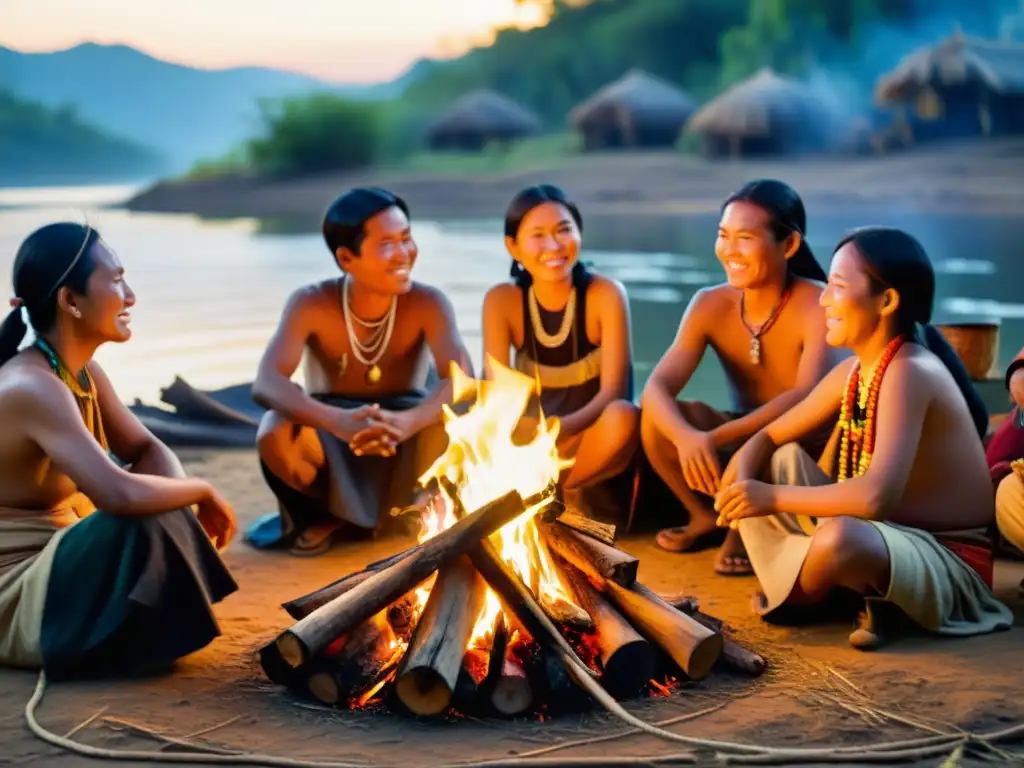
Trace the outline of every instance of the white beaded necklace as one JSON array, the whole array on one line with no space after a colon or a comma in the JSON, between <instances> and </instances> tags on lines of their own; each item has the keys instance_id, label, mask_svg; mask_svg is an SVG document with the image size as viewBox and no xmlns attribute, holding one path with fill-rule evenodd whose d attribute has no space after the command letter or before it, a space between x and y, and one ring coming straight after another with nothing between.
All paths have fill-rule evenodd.
<instances>
[{"instance_id":1,"label":"white beaded necklace","mask_svg":"<svg viewBox=\"0 0 1024 768\"><path fill-rule=\"evenodd\" d=\"M378 384L382 377L382 372L378 364L385 352L391 339L395 321L397 304L397 297L392 297L387 313L377 321L365 321L357 316L350 308L349 289L349 278L345 277L342 284L342 301L346 327L351 349L356 360L366 366L365 382L370 385ZM354 327L356 323L373 330L366 342L359 341Z\"/></svg>"},{"instance_id":2,"label":"white beaded necklace","mask_svg":"<svg viewBox=\"0 0 1024 768\"><path fill-rule=\"evenodd\" d=\"M528 301L530 316L535 338L539 343L548 348L558 348L565 342L574 325L576 310L576 288L572 289L565 307L561 325L559 329L554 335L547 333L543 325L538 302L532 284L528 291Z\"/></svg>"}]
</instances>

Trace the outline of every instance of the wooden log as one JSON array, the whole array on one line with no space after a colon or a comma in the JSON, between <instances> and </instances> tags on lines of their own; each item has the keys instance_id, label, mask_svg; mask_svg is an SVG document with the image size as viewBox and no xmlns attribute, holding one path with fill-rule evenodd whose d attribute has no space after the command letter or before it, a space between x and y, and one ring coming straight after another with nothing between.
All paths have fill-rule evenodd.
<instances>
[{"instance_id":1,"label":"wooden log","mask_svg":"<svg viewBox=\"0 0 1024 768\"><path fill-rule=\"evenodd\" d=\"M585 609L573 603L560 599L549 599L542 596L540 603L546 614L556 626L570 628L580 632L592 632L596 628L593 619Z\"/></svg>"},{"instance_id":2,"label":"wooden log","mask_svg":"<svg viewBox=\"0 0 1024 768\"><path fill-rule=\"evenodd\" d=\"M426 579L431 573L455 559L489 535L521 514L526 508L520 495L514 491L458 521L452 526L422 544L415 553L376 573L346 593L315 610L279 636L277 641L282 658L293 667L299 666L317 654L335 638L347 633Z\"/></svg>"},{"instance_id":3,"label":"wooden log","mask_svg":"<svg viewBox=\"0 0 1024 768\"><path fill-rule=\"evenodd\" d=\"M392 642L394 636L383 614L363 623L345 638L336 652L317 659L309 664L309 671L306 684L310 694L320 702L330 705L339 705L356 698L374 686L395 662L396 650Z\"/></svg>"},{"instance_id":4,"label":"wooden log","mask_svg":"<svg viewBox=\"0 0 1024 768\"><path fill-rule=\"evenodd\" d=\"M665 602L652 591L637 582L628 590L613 581L606 580L601 590L638 631L665 651L691 679L698 680L707 676L722 653L723 638Z\"/></svg>"},{"instance_id":5,"label":"wooden log","mask_svg":"<svg viewBox=\"0 0 1024 768\"><path fill-rule=\"evenodd\" d=\"M730 638L723 635L723 648L720 660L725 666L756 678L766 670L766 661L758 654L745 648ZM694 620L711 630L721 633L724 626L724 622L697 610L693 615Z\"/></svg>"},{"instance_id":6,"label":"wooden log","mask_svg":"<svg viewBox=\"0 0 1024 768\"><path fill-rule=\"evenodd\" d=\"M501 671L491 695L491 703L496 711L507 716L513 716L525 712L531 705L533 701L533 690L524 668L515 657L513 647L508 643L502 662Z\"/></svg>"},{"instance_id":7,"label":"wooden log","mask_svg":"<svg viewBox=\"0 0 1024 768\"><path fill-rule=\"evenodd\" d=\"M593 677L593 672L586 667L547 616L525 584L500 557L490 541L484 540L467 553L475 566L496 595L507 614L516 618L535 641L556 651L573 675L581 674L583 669Z\"/></svg>"},{"instance_id":8,"label":"wooden log","mask_svg":"<svg viewBox=\"0 0 1024 768\"><path fill-rule=\"evenodd\" d=\"M592 683L596 676L579 658L545 613L527 586L502 559L490 541L484 538L467 553L478 571L494 592L507 616L514 617L531 637L545 647L551 649L561 660L567 672L577 681L586 678ZM455 485L443 477L438 480L453 504L453 515L460 521L465 513Z\"/></svg>"},{"instance_id":9,"label":"wooden log","mask_svg":"<svg viewBox=\"0 0 1024 768\"><path fill-rule=\"evenodd\" d=\"M324 587L282 604L283 608L296 620L300 620L322 606L357 586L375 573L388 567L404 559L417 551L421 545L416 545L390 557L369 564L361 570L347 575Z\"/></svg>"},{"instance_id":10,"label":"wooden log","mask_svg":"<svg viewBox=\"0 0 1024 768\"><path fill-rule=\"evenodd\" d=\"M596 637L603 670L601 685L616 698L621 699L638 694L654 674L656 663L655 651L651 646L614 607L597 592L582 572L559 559L556 564L563 578L569 585L574 597L593 619L596 626Z\"/></svg>"},{"instance_id":11,"label":"wooden log","mask_svg":"<svg viewBox=\"0 0 1024 768\"><path fill-rule=\"evenodd\" d=\"M579 533L583 534L610 546L614 546L617 526L589 519L582 515L566 511L555 520L560 524L568 527Z\"/></svg>"},{"instance_id":12,"label":"wooden log","mask_svg":"<svg viewBox=\"0 0 1024 768\"><path fill-rule=\"evenodd\" d=\"M601 542L556 524L543 524L540 530L549 550L580 570L592 581L596 583L606 580L610 580L624 587L628 587L635 581L639 562L638 558Z\"/></svg>"},{"instance_id":13,"label":"wooden log","mask_svg":"<svg viewBox=\"0 0 1024 768\"><path fill-rule=\"evenodd\" d=\"M463 556L446 566L440 571L395 679L395 694L408 710L417 715L430 716L443 713L449 708L463 663L463 657L474 626L483 607L487 587L468 559Z\"/></svg>"},{"instance_id":14,"label":"wooden log","mask_svg":"<svg viewBox=\"0 0 1024 768\"><path fill-rule=\"evenodd\" d=\"M300 677L295 670L282 659L275 642L272 642L260 649L259 656L262 669L269 680L275 684L287 687L297 687L300 681Z\"/></svg>"},{"instance_id":15,"label":"wooden log","mask_svg":"<svg viewBox=\"0 0 1024 768\"><path fill-rule=\"evenodd\" d=\"M699 610L699 602L696 597L682 593L667 595L658 594L661 599L673 607L682 612L692 616L695 612Z\"/></svg>"}]
</instances>

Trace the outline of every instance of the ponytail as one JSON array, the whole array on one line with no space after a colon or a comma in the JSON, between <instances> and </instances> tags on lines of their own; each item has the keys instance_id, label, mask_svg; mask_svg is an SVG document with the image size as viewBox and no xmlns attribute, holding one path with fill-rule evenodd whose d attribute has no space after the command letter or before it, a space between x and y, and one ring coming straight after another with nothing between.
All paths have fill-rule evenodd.
<instances>
[{"instance_id":1,"label":"ponytail","mask_svg":"<svg viewBox=\"0 0 1024 768\"><path fill-rule=\"evenodd\" d=\"M16 355L28 329L22 315L22 308L20 304L13 308L0 325L0 367Z\"/></svg>"},{"instance_id":2,"label":"ponytail","mask_svg":"<svg viewBox=\"0 0 1024 768\"><path fill-rule=\"evenodd\" d=\"M965 400L980 438L984 439L989 427L989 414L961 359L941 332L931 324L916 324L914 332L913 340L930 351L938 357L949 371Z\"/></svg>"}]
</instances>

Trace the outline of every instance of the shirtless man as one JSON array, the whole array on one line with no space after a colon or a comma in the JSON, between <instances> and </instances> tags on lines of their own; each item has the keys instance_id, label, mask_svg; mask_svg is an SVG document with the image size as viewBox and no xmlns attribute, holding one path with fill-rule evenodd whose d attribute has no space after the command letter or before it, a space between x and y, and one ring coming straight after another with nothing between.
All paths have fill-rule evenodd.
<instances>
[{"instance_id":1,"label":"shirtless man","mask_svg":"<svg viewBox=\"0 0 1024 768\"><path fill-rule=\"evenodd\" d=\"M805 242L806 221L803 204L795 192L781 181L751 181L724 204L715 251L726 272L727 283L698 291L686 311L674 342L651 374L642 399L641 433L644 449L653 468L681 501L690 516L687 527L662 530L657 537L658 546L673 552L697 552L721 540L722 532L716 528L712 500L722 484L732 477L732 468L721 466L742 443L802 399L835 363L824 340L825 326L819 300L825 276ZM734 411L722 413L701 402L676 401L708 349L714 350L724 368L734 404ZM714 568L722 575L749 575L752 571L737 533L728 532ZM827 441L827 432L811 437L808 447L818 455Z\"/></svg>"},{"instance_id":2,"label":"shirtless man","mask_svg":"<svg viewBox=\"0 0 1024 768\"><path fill-rule=\"evenodd\" d=\"M207 481L187 477L178 458L127 409L93 355L101 344L126 342L130 337L130 311L136 302L118 258L92 227L61 221L36 230L22 244L14 262L12 310L0 327L0 558L0 663L24 667L43 667L51 679L82 674L105 676L165 670L177 659L208 644L220 633L210 606L238 588L216 552L228 545L236 526L230 506ZM34 342L18 351L27 330L24 313L37 334Z\"/></svg>"},{"instance_id":3,"label":"shirtless man","mask_svg":"<svg viewBox=\"0 0 1024 768\"><path fill-rule=\"evenodd\" d=\"M937 330L929 325L934 293L934 272L919 242L900 230L867 227L842 240L833 259L828 287L823 295L829 345L849 347L856 356L837 365L808 396L749 440L733 459L734 475L717 494L715 505L721 524L739 529L762 589L755 606L764 616L783 606L821 604L839 587L870 598L863 625L849 638L856 648L877 648L894 628L890 620L907 616L934 633L963 636L1011 626L1013 616L991 593L993 498L981 437L988 423L984 408L959 359ZM840 408L838 459L821 468L794 442L828 422ZM758 480L770 464L771 484Z\"/></svg>"},{"instance_id":4,"label":"shirtless man","mask_svg":"<svg viewBox=\"0 0 1024 768\"><path fill-rule=\"evenodd\" d=\"M299 289L289 298L279 325L262 358L253 388L254 399L268 410L259 427L257 447L265 477L279 501L280 514L258 521L246 536L256 547L284 543L296 554L318 554L329 549L336 533L377 529L380 512L409 504L418 478L443 451L448 441L441 423L441 405L451 402L450 367L454 362L471 375L471 365L448 300L439 290L411 281L411 271L418 257L405 202L391 193L374 187L350 190L335 201L324 215L323 236L344 275ZM305 391L290 380L306 355ZM433 370L442 378L428 392Z\"/></svg>"}]
</instances>

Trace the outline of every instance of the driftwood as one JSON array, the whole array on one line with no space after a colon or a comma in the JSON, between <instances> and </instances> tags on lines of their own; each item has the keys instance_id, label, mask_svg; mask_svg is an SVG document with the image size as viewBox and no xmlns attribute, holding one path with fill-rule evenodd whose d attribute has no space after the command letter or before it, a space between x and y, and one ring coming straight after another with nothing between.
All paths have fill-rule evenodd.
<instances>
[{"instance_id":1,"label":"driftwood","mask_svg":"<svg viewBox=\"0 0 1024 768\"><path fill-rule=\"evenodd\" d=\"M635 581L639 563L638 558L601 542L556 524L543 524L541 530L544 540L550 550L580 570L593 582L610 580L624 587L628 587Z\"/></svg>"},{"instance_id":2,"label":"driftwood","mask_svg":"<svg viewBox=\"0 0 1024 768\"><path fill-rule=\"evenodd\" d=\"M467 558L463 557L445 566L439 573L395 679L395 694L410 711L418 715L436 715L448 710L463 664L463 656L474 626L482 608L485 595L485 584Z\"/></svg>"},{"instance_id":3,"label":"driftwood","mask_svg":"<svg viewBox=\"0 0 1024 768\"><path fill-rule=\"evenodd\" d=\"M615 544L616 526L592 520L580 514L571 512L565 512L556 519L558 523L610 546Z\"/></svg>"},{"instance_id":4,"label":"driftwood","mask_svg":"<svg viewBox=\"0 0 1024 768\"><path fill-rule=\"evenodd\" d=\"M345 576L326 586L282 604L283 608L296 620L300 620L315 610L354 588L374 574L408 557L418 551L422 545L418 544L412 547L385 559L368 564L362 570Z\"/></svg>"},{"instance_id":5,"label":"driftwood","mask_svg":"<svg viewBox=\"0 0 1024 768\"><path fill-rule=\"evenodd\" d=\"M452 526L422 544L415 553L376 573L349 591L311 613L282 634L277 641L282 658L293 667L300 666L325 648L333 639L345 634L426 579L433 572L460 556L483 539L522 513L526 508L520 495L514 491L458 521Z\"/></svg>"},{"instance_id":6,"label":"driftwood","mask_svg":"<svg viewBox=\"0 0 1024 768\"><path fill-rule=\"evenodd\" d=\"M593 619L596 626L596 637L603 669L601 685L616 698L621 699L638 694L654 674L656 662L654 650L650 645L629 623L622 615L601 596L587 580L583 573L567 563L556 561L562 576L569 584L574 597Z\"/></svg>"},{"instance_id":7,"label":"driftwood","mask_svg":"<svg viewBox=\"0 0 1024 768\"><path fill-rule=\"evenodd\" d=\"M690 617L674 608L641 584L635 583L629 590L608 579L602 586L603 593L626 617L639 632L663 649L691 679L698 680L707 676L722 653L723 637L700 624Z\"/></svg>"}]
</instances>

